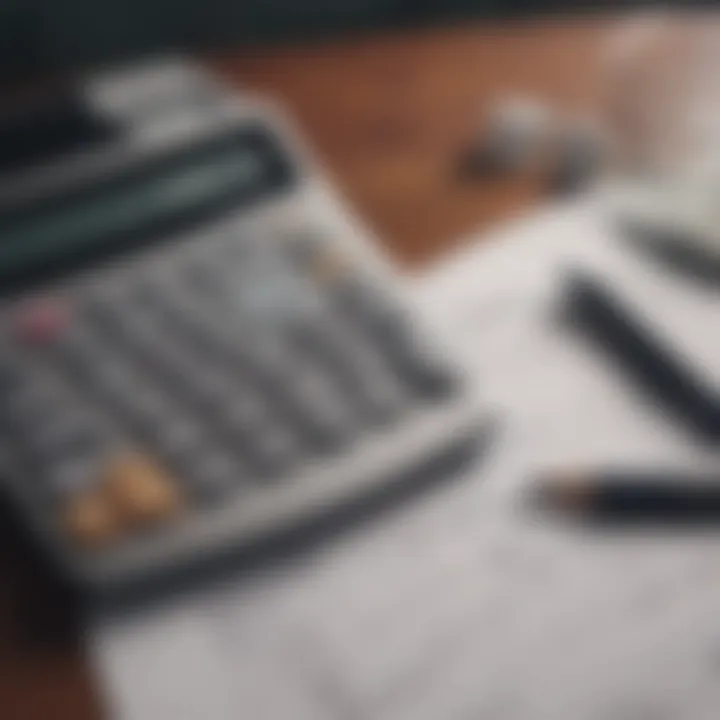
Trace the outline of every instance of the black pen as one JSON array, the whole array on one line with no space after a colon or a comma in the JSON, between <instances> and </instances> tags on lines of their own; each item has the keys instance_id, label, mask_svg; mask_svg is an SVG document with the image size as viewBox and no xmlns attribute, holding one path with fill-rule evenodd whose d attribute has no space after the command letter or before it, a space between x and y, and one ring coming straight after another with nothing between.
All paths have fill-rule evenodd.
<instances>
[{"instance_id":1,"label":"black pen","mask_svg":"<svg viewBox=\"0 0 720 720\"><path fill-rule=\"evenodd\" d=\"M720 474L702 476L687 474L677 471L658 470L654 471L592 471L550 474L539 480L532 493L534 505L549 511L557 511L584 519L607 523L707 524L720 524Z\"/></svg>"}]
</instances>

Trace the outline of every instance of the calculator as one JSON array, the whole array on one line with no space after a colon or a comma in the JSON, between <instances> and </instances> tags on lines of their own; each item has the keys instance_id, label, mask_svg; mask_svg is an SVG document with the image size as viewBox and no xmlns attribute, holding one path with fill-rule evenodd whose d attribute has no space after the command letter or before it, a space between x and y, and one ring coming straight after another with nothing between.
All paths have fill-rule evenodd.
<instances>
[{"instance_id":1,"label":"calculator","mask_svg":"<svg viewBox=\"0 0 720 720\"><path fill-rule=\"evenodd\" d=\"M50 154L0 169L0 462L3 489L37 540L64 575L87 591L110 592L228 553L248 549L383 491L482 436L487 424L465 377L405 296L398 277L369 234L345 208L282 114L264 100L234 93L193 64L171 63L110 73L85 80L76 99L90 133L70 133L72 143L58 142Z\"/></svg>"}]
</instances>

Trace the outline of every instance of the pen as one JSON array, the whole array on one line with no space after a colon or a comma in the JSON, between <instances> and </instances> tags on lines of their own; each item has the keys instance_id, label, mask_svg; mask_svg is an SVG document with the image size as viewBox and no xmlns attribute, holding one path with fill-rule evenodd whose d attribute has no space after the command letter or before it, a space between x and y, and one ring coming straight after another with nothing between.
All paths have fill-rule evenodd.
<instances>
[{"instance_id":1,"label":"pen","mask_svg":"<svg viewBox=\"0 0 720 720\"><path fill-rule=\"evenodd\" d=\"M720 401L715 392L695 371L681 352L661 340L654 331L615 296L610 286L589 276L575 272L567 281L567 310L575 325L604 353L615 359L626 374L638 387L705 441L715 443L720 436Z\"/></svg>"},{"instance_id":2,"label":"pen","mask_svg":"<svg viewBox=\"0 0 720 720\"><path fill-rule=\"evenodd\" d=\"M720 524L720 476L697 476L674 471L659 470L655 471L593 471L553 474L542 478L533 491L533 504L538 507L592 521L612 523Z\"/></svg>"}]
</instances>

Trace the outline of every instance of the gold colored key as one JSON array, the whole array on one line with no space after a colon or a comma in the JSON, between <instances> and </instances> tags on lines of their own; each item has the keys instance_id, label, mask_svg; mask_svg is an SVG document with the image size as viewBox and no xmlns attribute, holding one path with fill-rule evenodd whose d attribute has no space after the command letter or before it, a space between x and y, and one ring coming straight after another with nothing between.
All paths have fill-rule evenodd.
<instances>
[{"instance_id":1,"label":"gold colored key","mask_svg":"<svg viewBox=\"0 0 720 720\"><path fill-rule=\"evenodd\" d=\"M331 283L337 280L343 276L347 270L350 264L348 258L338 250L334 249L325 249L314 258L312 264L312 275L319 283Z\"/></svg>"},{"instance_id":2,"label":"gold colored key","mask_svg":"<svg viewBox=\"0 0 720 720\"><path fill-rule=\"evenodd\" d=\"M69 500L63 512L63 524L69 535L80 545L89 549L99 547L106 544L117 536L120 524L118 516L108 498L96 490L91 492L83 493Z\"/></svg>"},{"instance_id":3,"label":"gold colored key","mask_svg":"<svg viewBox=\"0 0 720 720\"><path fill-rule=\"evenodd\" d=\"M182 493L173 479L160 467L150 459L139 453L129 452L111 460L103 478L102 486L108 497L123 517L132 523L147 523L164 520L178 514L183 505Z\"/></svg>"}]
</instances>

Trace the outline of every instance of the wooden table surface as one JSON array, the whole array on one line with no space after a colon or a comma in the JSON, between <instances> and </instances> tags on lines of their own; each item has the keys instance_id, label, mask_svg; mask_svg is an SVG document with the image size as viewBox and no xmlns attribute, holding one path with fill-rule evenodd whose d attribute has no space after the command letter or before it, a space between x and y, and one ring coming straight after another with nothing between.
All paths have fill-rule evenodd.
<instances>
[{"instance_id":1,"label":"wooden table surface","mask_svg":"<svg viewBox=\"0 0 720 720\"><path fill-rule=\"evenodd\" d=\"M295 117L314 150L357 211L389 243L403 261L423 262L445 249L463 232L499 221L537 196L537 178L473 184L456 182L456 158L478 127L488 103L509 94L529 94L561 107L568 116L583 114L597 99L597 67L600 50L612 24L611 20L573 22L484 24L462 28L394 33L354 42L336 42L322 46L234 54L214 61L213 65L240 87L253 87L279 98Z\"/></svg>"},{"instance_id":2,"label":"wooden table surface","mask_svg":"<svg viewBox=\"0 0 720 720\"><path fill-rule=\"evenodd\" d=\"M459 182L455 170L458 154L468 141L488 103L509 93L529 93L549 100L570 115L584 112L598 100L598 57L614 21L603 19L544 23L487 23L456 28L410 31L311 45L239 51L209 58L209 63L240 88L254 88L278 98L293 114L312 147L352 205L404 263L423 263L447 250L458 236L475 228L492 225L538 200L542 185L537 177L468 183ZM4 720L95 720L105 717L82 650L76 619L30 561L0 517L0 717Z\"/></svg>"}]
</instances>

